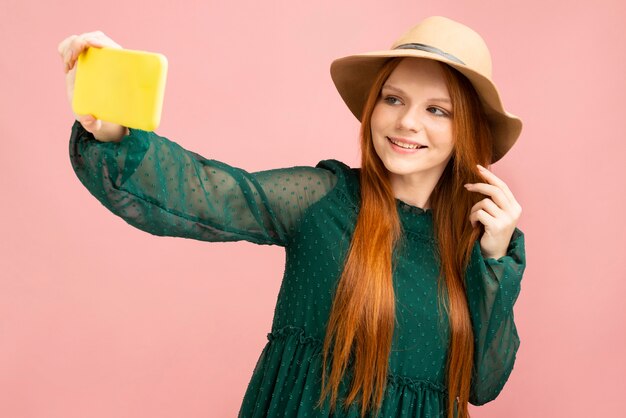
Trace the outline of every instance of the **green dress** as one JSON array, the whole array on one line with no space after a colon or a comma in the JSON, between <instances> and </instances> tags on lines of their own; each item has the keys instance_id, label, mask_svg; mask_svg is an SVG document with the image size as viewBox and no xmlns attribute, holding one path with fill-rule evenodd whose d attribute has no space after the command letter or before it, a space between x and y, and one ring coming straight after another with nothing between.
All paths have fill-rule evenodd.
<instances>
[{"instance_id":1,"label":"green dress","mask_svg":"<svg viewBox=\"0 0 626 418\"><path fill-rule=\"evenodd\" d=\"M271 329L252 375L238 417L359 417L357 406L330 414L328 402L320 410L314 407L320 395L321 349L333 296L354 228L359 207L359 168L352 168L337 160L322 160L315 167L299 166L250 173L219 161L206 159L153 132L134 129L118 143L100 143L76 121L72 128L69 149L72 166L81 182L107 208L131 225L155 235L182 237L215 242L246 240L257 244L284 246L286 253L286 264ZM394 253L396 267L393 273L397 319L389 365L389 375L380 417L446 417L445 364L449 339L448 318L437 302L437 275L439 266L436 255L431 210L413 206L397 199L397 207L404 231L402 243ZM476 406L496 399L511 373L520 342L514 321L513 306L518 296L525 263L524 234L516 227L505 256L498 259L483 258L477 239L466 275L468 301L475 337L475 353L470 402ZM349 373L344 380L339 396L347 395Z\"/></svg>"}]
</instances>

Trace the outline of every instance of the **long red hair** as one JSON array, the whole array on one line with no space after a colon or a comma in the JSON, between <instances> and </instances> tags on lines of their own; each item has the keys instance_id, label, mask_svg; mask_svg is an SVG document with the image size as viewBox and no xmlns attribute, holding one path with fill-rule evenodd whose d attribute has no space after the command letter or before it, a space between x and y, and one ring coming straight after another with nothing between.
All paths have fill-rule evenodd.
<instances>
[{"instance_id":1,"label":"long red hair","mask_svg":"<svg viewBox=\"0 0 626 418\"><path fill-rule=\"evenodd\" d=\"M371 88L364 106L360 134L361 156L360 184L361 204L354 233L334 298L323 347L322 391L318 405L330 394L331 412L335 410L340 384L353 356L351 368L352 380L349 394L342 405L346 408L359 398L362 418L370 410L377 413L381 406L387 381L388 363L395 323L395 301L392 278L392 252L402 233L395 200L387 170L375 151L372 141L370 119L375 106L379 99L382 86L402 58L392 58L383 65ZM488 167L492 157L491 134L480 100L469 80L453 68L441 63L453 110L453 122L454 148L452 156L430 197L433 214L433 225L441 267L438 283L439 303L443 305L449 317L450 339L446 370L448 394L448 418L453 418L454 409L458 410L458 418L469 418L468 405L474 350L474 336L466 297L464 276L474 243L483 231L482 227L474 229L468 219L471 207L483 197L477 193L468 193L463 184L484 181L476 167L476 163ZM327 363L332 362L329 376L327 376Z\"/></svg>"}]
</instances>

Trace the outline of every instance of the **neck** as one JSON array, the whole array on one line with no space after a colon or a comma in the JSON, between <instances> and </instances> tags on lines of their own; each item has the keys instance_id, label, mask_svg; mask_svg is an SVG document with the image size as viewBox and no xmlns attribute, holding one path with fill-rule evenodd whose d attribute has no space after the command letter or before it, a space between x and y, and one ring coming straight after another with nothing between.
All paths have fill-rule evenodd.
<instances>
[{"instance_id":1,"label":"neck","mask_svg":"<svg viewBox=\"0 0 626 418\"><path fill-rule=\"evenodd\" d=\"M430 209L430 197L439 177L430 176L420 173L416 173L409 175L400 175L393 173L389 173L391 185L394 192L395 197L411 205L426 209Z\"/></svg>"}]
</instances>

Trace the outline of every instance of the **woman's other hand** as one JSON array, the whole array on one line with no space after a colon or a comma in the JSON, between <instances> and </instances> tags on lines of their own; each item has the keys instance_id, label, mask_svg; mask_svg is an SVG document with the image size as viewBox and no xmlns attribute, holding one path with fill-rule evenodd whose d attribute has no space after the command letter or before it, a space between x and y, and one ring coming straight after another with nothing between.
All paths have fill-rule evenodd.
<instances>
[{"instance_id":1,"label":"woman's other hand","mask_svg":"<svg viewBox=\"0 0 626 418\"><path fill-rule=\"evenodd\" d=\"M512 236L522 212L521 207L504 181L487 169L478 164L479 171L488 183L465 184L466 190L477 192L490 196L476 203L471 209L469 219L474 227L480 222L484 225L484 233L480 240L480 246L484 257L498 259L506 254Z\"/></svg>"}]
</instances>

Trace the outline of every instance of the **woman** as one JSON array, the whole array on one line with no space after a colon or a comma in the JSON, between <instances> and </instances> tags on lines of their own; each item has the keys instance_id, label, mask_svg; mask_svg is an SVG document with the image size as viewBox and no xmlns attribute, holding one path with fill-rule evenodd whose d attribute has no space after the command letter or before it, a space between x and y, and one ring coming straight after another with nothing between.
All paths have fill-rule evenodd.
<instances>
[{"instance_id":1,"label":"woman","mask_svg":"<svg viewBox=\"0 0 626 418\"><path fill-rule=\"evenodd\" d=\"M286 247L286 266L268 342L258 360L240 410L240 417L342 416L417 417L468 417L468 402L480 406L499 395L512 370L520 342L512 315L525 266L524 234L516 226L522 209L505 183L484 167L500 159L512 146L521 132L521 120L504 110L491 78L491 56L481 37L466 26L443 17L429 17L410 29L387 50L355 55L333 61L331 75L344 101L361 122L361 168L351 168L337 160L321 160L315 167L299 166L251 173L215 160L208 160L154 133L98 121L89 115L77 115L70 138L70 160L79 179L106 207L135 227L156 235L176 236L208 241L245 241ZM65 60L70 101L75 59L85 47L120 46L99 32L66 38L58 47Z\"/></svg>"}]
</instances>

